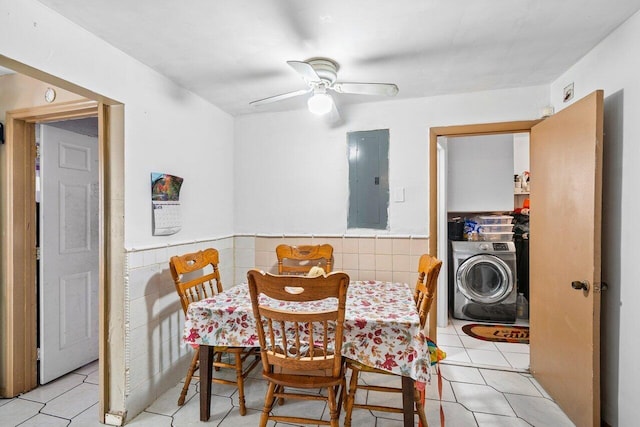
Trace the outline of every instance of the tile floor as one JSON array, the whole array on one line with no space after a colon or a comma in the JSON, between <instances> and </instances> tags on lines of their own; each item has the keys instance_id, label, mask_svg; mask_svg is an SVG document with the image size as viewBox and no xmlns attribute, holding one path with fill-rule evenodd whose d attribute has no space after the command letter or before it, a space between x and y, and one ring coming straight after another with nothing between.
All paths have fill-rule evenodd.
<instances>
[{"instance_id":1,"label":"tile floor","mask_svg":"<svg viewBox=\"0 0 640 427\"><path fill-rule=\"evenodd\" d=\"M462 326L473 322L455 319L450 319L447 328L438 328L438 346L447 353L446 363L467 366L482 367L521 372L528 372L529 366L529 344L489 342L470 337L462 331ZM529 326L527 321L518 320L515 324L521 326Z\"/></svg>"},{"instance_id":2,"label":"tile floor","mask_svg":"<svg viewBox=\"0 0 640 427\"><path fill-rule=\"evenodd\" d=\"M428 386L426 406L429 426L440 426L439 409L441 404L445 414L446 427L487 426L507 427L544 426L573 426L573 424L528 373L528 346L516 344L496 345L464 336L461 327L464 323L453 319L449 327L438 330L440 345L448 354L447 361L439 366L443 381L442 402L437 393L437 378L434 373L432 386ZM97 361L54 382L13 399L0 399L0 426L101 426L97 421ZM258 425L266 384L257 368L246 381L247 416L241 417L238 412L237 393L234 387L214 384L211 420L206 423L199 422L199 403L198 384L192 384L184 406L178 407L176 403L182 384L178 384L162 396L138 416L127 422L126 426L143 427L174 427L202 425L228 427ZM364 426L386 427L402 425L400 415L373 412L366 410L354 410L352 423L355 427ZM324 405L314 402L300 402L290 401L281 409L301 411L326 416ZM399 396L373 393L369 396L363 393L357 397L363 400L400 404ZM370 383L379 383L377 376L363 375L363 379ZM386 381L398 379L389 376Z\"/></svg>"},{"instance_id":3,"label":"tile floor","mask_svg":"<svg viewBox=\"0 0 640 427\"><path fill-rule=\"evenodd\" d=\"M0 426L49 427L67 426L71 424L75 427L102 425L97 422L98 416L98 362L95 361L46 385L37 388L29 392L12 399L0 399Z\"/></svg>"}]
</instances>

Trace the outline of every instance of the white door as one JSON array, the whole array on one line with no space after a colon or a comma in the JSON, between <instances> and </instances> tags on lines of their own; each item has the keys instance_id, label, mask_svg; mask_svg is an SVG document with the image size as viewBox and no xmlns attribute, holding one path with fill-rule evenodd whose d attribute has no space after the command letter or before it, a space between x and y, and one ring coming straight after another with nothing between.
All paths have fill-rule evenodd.
<instances>
[{"instance_id":1,"label":"white door","mask_svg":"<svg viewBox=\"0 0 640 427\"><path fill-rule=\"evenodd\" d=\"M98 206L98 139L42 124L40 143L41 196L40 201L40 245L41 251L39 293L40 384L44 384L98 358Z\"/></svg>"}]
</instances>

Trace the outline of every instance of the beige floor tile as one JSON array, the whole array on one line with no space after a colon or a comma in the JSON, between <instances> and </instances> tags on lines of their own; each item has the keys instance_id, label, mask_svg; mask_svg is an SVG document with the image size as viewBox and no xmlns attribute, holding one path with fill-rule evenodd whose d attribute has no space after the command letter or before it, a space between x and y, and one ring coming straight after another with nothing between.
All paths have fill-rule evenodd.
<instances>
[{"instance_id":1,"label":"beige floor tile","mask_svg":"<svg viewBox=\"0 0 640 427\"><path fill-rule=\"evenodd\" d=\"M100 427L105 425L98 422L98 418L99 404L97 403L72 419L70 425L74 427Z\"/></svg>"},{"instance_id":2,"label":"beige floor tile","mask_svg":"<svg viewBox=\"0 0 640 427\"><path fill-rule=\"evenodd\" d=\"M530 424L523 420L518 418L503 416L499 415L479 413L474 413L477 423L478 427L530 427Z\"/></svg>"},{"instance_id":3,"label":"beige floor tile","mask_svg":"<svg viewBox=\"0 0 640 427\"><path fill-rule=\"evenodd\" d=\"M210 418L208 422L200 422L199 409L200 411L199 394L196 394L179 409L173 416L173 427L192 426L196 425L209 426L216 425L233 411L237 413L237 408L233 408L231 399L227 397L216 396L212 396Z\"/></svg>"},{"instance_id":4,"label":"beige floor tile","mask_svg":"<svg viewBox=\"0 0 640 427\"><path fill-rule=\"evenodd\" d=\"M441 402L445 417L445 425L448 427L471 427L476 426L475 418L473 413L459 403L449 402ZM436 401L427 401L425 407L429 427L436 427L441 425L440 420L440 402Z\"/></svg>"},{"instance_id":5,"label":"beige floor tile","mask_svg":"<svg viewBox=\"0 0 640 427\"><path fill-rule=\"evenodd\" d=\"M0 426L15 426L37 415L44 406L44 404L20 399L13 399L12 401L0 407Z\"/></svg>"},{"instance_id":6,"label":"beige floor tile","mask_svg":"<svg viewBox=\"0 0 640 427\"><path fill-rule=\"evenodd\" d=\"M439 330L437 339L438 341L438 347L464 347L463 342L457 334L441 334Z\"/></svg>"},{"instance_id":7,"label":"beige floor tile","mask_svg":"<svg viewBox=\"0 0 640 427\"><path fill-rule=\"evenodd\" d=\"M530 359L529 354L517 353L512 353L502 352L503 357L505 358L514 369L519 369L528 373L530 364Z\"/></svg>"},{"instance_id":8,"label":"beige floor tile","mask_svg":"<svg viewBox=\"0 0 640 427\"><path fill-rule=\"evenodd\" d=\"M495 370L480 369L480 373L483 377L488 385L500 392L505 393L509 393L525 395L538 397L542 397L541 394L528 377L518 373Z\"/></svg>"},{"instance_id":9,"label":"beige floor tile","mask_svg":"<svg viewBox=\"0 0 640 427\"><path fill-rule=\"evenodd\" d=\"M474 412L479 412L509 416L516 416L504 395L493 388L489 386L484 385L460 383L453 383L452 387L457 400L460 403L466 408Z\"/></svg>"},{"instance_id":10,"label":"beige floor tile","mask_svg":"<svg viewBox=\"0 0 640 427\"><path fill-rule=\"evenodd\" d=\"M570 420L560 409L557 404L550 400L542 397L536 397L511 394L505 394L506 398L518 417L522 418L530 424L534 426L574 427L574 424Z\"/></svg>"},{"instance_id":11,"label":"beige floor tile","mask_svg":"<svg viewBox=\"0 0 640 427\"><path fill-rule=\"evenodd\" d=\"M40 386L22 395L21 398L28 400L44 403L48 402L61 395L80 385L86 377L83 375L72 373L64 376L43 386Z\"/></svg>"},{"instance_id":12,"label":"beige floor tile","mask_svg":"<svg viewBox=\"0 0 640 427\"><path fill-rule=\"evenodd\" d=\"M172 424L172 418L168 416L143 412L132 420L126 423L127 426L136 427L171 427L175 424Z\"/></svg>"},{"instance_id":13,"label":"beige floor tile","mask_svg":"<svg viewBox=\"0 0 640 427\"><path fill-rule=\"evenodd\" d=\"M487 366L504 367L511 368L510 364L500 352L487 350L473 349L467 348L466 350L472 363L478 365Z\"/></svg>"},{"instance_id":14,"label":"beige floor tile","mask_svg":"<svg viewBox=\"0 0 640 427\"><path fill-rule=\"evenodd\" d=\"M63 419L61 418L43 414L37 414L37 415L29 419L20 425L20 427L65 427L69 424L69 420Z\"/></svg>"},{"instance_id":15,"label":"beige floor tile","mask_svg":"<svg viewBox=\"0 0 640 427\"><path fill-rule=\"evenodd\" d=\"M153 413L161 415L171 416L177 412L180 408L177 403L179 396L185 383L181 382L164 393L145 410L147 412ZM196 385L191 383L185 399L185 402L192 398L196 393Z\"/></svg>"},{"instance_id":16,"label":"beige floor tile","mask_svg":"<svg viewBox=\"0 0 640 427\"><path fill-rule=\"evenodd\" d=\"M439 347L446 353L446 357L441 364L445 364L459 362L471 364L471 360L468 355L466 350L462 347L452 347L443 345Z\"/></svg>"},{"instance_id":17,"label":"beige floor tile","mask_svg":"<svg viewBox=\"0 0 640 427\"><path fill-rule=\"evenodd\" d=\"M98 386L90 384L84 383L48 402L41 412L46 414L68 419L71 419L95 404L98 400Z\"/></svg>"}]
</instances>

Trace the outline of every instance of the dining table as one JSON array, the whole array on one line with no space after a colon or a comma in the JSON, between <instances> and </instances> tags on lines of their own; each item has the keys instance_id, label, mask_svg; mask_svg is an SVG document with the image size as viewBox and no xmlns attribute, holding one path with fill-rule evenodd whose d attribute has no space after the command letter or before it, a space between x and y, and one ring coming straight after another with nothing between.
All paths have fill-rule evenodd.
<instances>
[{"instance_id":1,"label":"dining table","mask_svg":"<svg viewBox=\"0 0 640 427\"><path fill-rule=\"evenodd\" d=\"M414 409L413 390L414 386L421 390L430 382L431 370L431 356L428 340L421 327L412 289L405 283L377 281L351 281L348 287L345 313L342 355L369 366L390 372L402 377L404 426L414 426ZM258 336L247 284L243 283L225 290L217 295L190 304L186 314L183 337L183 342L199 348L200 376L200 421L206 421L210 418L212 365L215 346L259 347Z\"/></svg>"}]
</instances>

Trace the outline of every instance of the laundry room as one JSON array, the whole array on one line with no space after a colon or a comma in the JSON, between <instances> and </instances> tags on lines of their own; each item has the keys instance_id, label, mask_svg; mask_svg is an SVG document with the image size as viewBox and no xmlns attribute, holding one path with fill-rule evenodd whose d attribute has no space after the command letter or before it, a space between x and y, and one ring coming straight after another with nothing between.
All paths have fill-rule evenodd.
<instances>
[{"instance_id":1,"label":"laundry room","mask_svg":"<svg viewBox=\"0 0 640 427\"><path fill-rule=\"evenodd\" d=\"M482 328L488 334L503 334L506 342L528 343L529 283L529 193L532 177L529 171L529 133L510 133L447 138L446 145L445 201L447 220L447 248L448 316L453 328L463 336L462 342L468 341L468 336L482 339ZM495 359L514 368L527 368L528 354L512 359L504 353ZM496 346L508 352L514 351L514 347Z\"/></svg>"}]
</instances>

